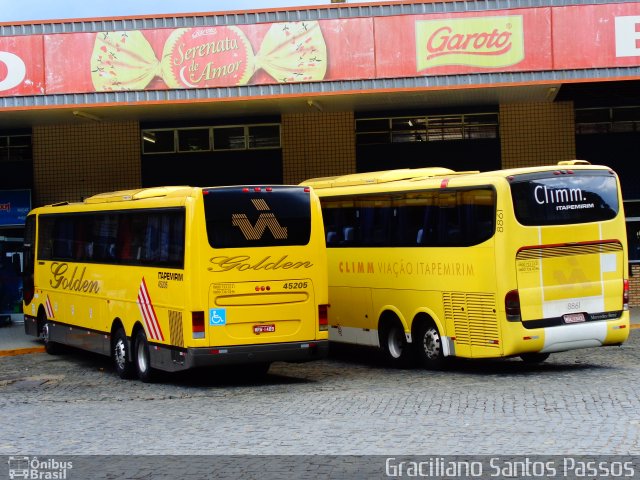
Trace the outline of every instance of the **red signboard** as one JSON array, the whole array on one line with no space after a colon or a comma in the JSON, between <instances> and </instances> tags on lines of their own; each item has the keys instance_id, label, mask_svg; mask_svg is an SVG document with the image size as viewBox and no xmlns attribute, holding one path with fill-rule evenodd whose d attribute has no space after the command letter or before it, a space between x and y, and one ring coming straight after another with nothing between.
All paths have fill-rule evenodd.
<instances>
[{"instance_id":1,"label":"red signboard","mask_svg":"<svg viewBox=\"0 0 640 480\"><path fill-rule=\"evenodd\" d=\"M461 74L481 72L499 72L551 69L551 13L549 8L537 8L468 13L381 17L375 19L376 77L396 77L424 75Z\"/></svg>"},{"instance_id":2,"label":"red signboard","mask_svg":"<svg viewBox=\"0 0 640 480\"><path fill-rule=\"evenodd\" d=\"M566 69L601 68L609 67L640 66L640 3L621 4L593 5L553 8L553 38L554 68L559 70Z\"/></svg>"},{"instance_id":3,"label":"red signboard","mask_svg":"<svg viewBox=\"0 0 640 480\"><path fill-rule=\"evenodd\" d=\"M9 96L43 94L45 90L44 86L43 45L43 38L40 34L34 36L0 37L0 96Z\"/></svg>"},{"instance_id":4,"label":"red signboard","mask_svg":"<svg viewBox=\"0 0 640 480\"><path fill-rule=\"evenodd\" d=\"M640 65L640 3L530 8L503 10L308 21L195 27L189 28L0 37L0 96L140 90L182 89L419 76L596 68Z\"/></svg>"}]
</instances>

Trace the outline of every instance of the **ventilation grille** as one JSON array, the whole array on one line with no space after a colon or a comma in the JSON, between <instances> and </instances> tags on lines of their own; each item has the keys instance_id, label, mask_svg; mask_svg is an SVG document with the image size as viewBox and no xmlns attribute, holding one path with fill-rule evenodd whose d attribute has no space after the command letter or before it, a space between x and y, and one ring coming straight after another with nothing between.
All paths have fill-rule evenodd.
<instances>
[{"instance_id":1,"label":"ventilation grille","mask_svg":"<svg viewBox=\"0 0 640 480\"><path fill-rule=\"evenodd\" d=\"M499 338L495 302L495 296L491 294L454 292L443 292L443 304L447 321L453 323L456 343L466 345L489 347L499 347Z\"/></svg>"},{"instance_id":2,"label":"ventilation grille","mask_svg":"<svg viewBox=\"0 0 640 480\"><path fill-rule=\"evenodd\" d=\"M608 253L617 252L622 250L622 245L617 242L604 243L581 245L575 245L535 248L522 250L517 253L517 260L528 260L557 257L578 255L593 254Z\"/></svg>"},{"instance_id":3,"label":"ventilation grille","mask_svg":"<svg viewBox=\"0 0 640 480\"><path fill-rule=\"evenodd\" d=\"M182 312L177 311L169 310L169 320L171 337L170 340L173 346L184 347L183 329L182 316Z\"/></svg>"}]
</instances>

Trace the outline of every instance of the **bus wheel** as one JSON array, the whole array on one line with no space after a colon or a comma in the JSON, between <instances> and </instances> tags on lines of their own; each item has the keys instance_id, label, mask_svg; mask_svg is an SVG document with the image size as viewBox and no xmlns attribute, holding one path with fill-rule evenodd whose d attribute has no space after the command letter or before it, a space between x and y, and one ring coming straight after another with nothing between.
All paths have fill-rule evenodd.
<instances>
[{"instance_id":1,"label":"bus wheel","mask_svg":"<svg viewBox=\"0 0 640 480\"><path fill-rule=\"evenodd\" d=\"M397 367L406 366L410 348L407 343L405 333L400 322L398 321L392 321L386 323L382 329L381 336L381 347L384 352L387 359L393 366Z\"/></svg>"},{"instance_id":2,"label":"bus wheel","mask_svg":"<svg viewBox=\"0 0 640 480\"><path fill-rule=\"evenodd\" d=\"M129 360L130 356L129 351L129 343L127 340L126 335L123 329L119 328L114 334L112 351L114 363L116 371L120 378L125 379L129 379L133 377L134 371L133 363Z\"/></svg>"},{"instance_id":3,"label":"bus wheel","mask_svg":"<svg viewBox=\"0 0 640 480\"><path fill-rule=\"evenodd\" d=\"M522 360L522 361L528 364L534 364L541 363L548 359L550 355L549 353L526 353L519 356Z\"/></svg>"},{"instance_id":4,"label":"bus wheel","mask_svg":"<svg viewBox=\"0 0 640 480\"><path fill-rule=\"evenodd\" d=\"M442 339L436 326L432 323L424 322L418 328L417 335L414 341L419 364L425 368L435 370L442 369L445 365L446 361L443 352Z\"/></svg>"},{"instance_id":5,"label":"bus wheel","mask_svg":"<svg viewBox=\"0 0 640 480\"><path fill-rule=\"evenodd\" d=\"M134 365L139 379L144 382L151 382L153 379L153 371L151 367L150 360L149 347L146 335L143 329L139 329L137 333L134 345Z\"/></svg>"},{"instance_id":6,"label":"bus wheel","mask_svg":"<svg viewBox=\"0 0 640 480\"><path fill-rule=\"evenodd\" d=\"M62 346L59 344L51 340L51 326L50 322L45 320L43 324L42 323L41 337L44 343L45 350L48 354L52 355L56 355L62 353Z\"/></svg>"}]
</instances>

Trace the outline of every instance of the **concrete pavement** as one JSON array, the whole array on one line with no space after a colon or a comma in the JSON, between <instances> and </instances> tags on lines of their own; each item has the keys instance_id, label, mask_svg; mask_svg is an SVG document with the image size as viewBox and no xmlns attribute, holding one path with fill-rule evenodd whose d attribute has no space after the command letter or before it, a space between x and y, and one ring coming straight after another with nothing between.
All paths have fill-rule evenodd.
<instances>
[{"instance_id":1,"label":"concrete pavement","mask_svg":"<svg viewBox=\"0 0 640 480\"><path fill-rule=\"evenodd\" d=\"M44 352L42 341L35 337L26 335L24 331L24 324L21 322L14 322L11 324L0 328L0 356L8 356L31 353ZM631 315L631 329L640 329L640 307L635 307L630 309Z\"/></svg>"}]
</instances>

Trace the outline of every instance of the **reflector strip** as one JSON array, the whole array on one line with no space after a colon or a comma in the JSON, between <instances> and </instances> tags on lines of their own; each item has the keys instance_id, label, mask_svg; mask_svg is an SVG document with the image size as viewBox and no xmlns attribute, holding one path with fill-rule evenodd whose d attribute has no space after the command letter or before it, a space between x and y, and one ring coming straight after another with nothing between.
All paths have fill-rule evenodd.
<instances>
[{"instance_id":1,"label":"reflector strip","mask_svg":"<svg viewBox=\"0 0 640 480\"><path fill-rule=\"evenodd\" d=\"M156 340L164 341L164 337L159 324L155 310L151 301L144 277L143 276L139 291L137 302L146 327L147 333L151 339Z\"/></svg>"},{"instance_id":2,"label":"reflector strip","mask_svg":"<svg viewBox=\"0 0 640 480\"><path fill-rule=\"evenodd\" d=\"M45 306L45 307L47 318L51 318L51 319L55 318L54 311L51 304L50 299L48 295L46 295Z\"/></svg>"}]
</instances>

